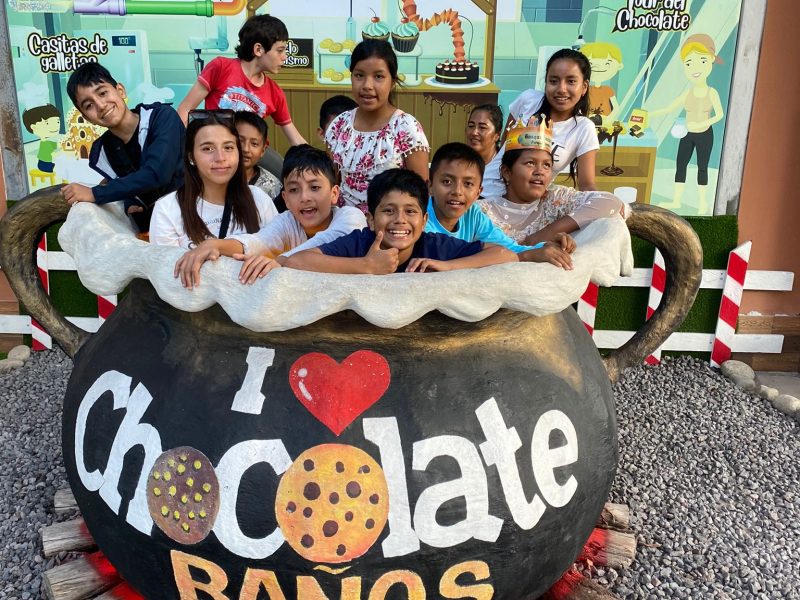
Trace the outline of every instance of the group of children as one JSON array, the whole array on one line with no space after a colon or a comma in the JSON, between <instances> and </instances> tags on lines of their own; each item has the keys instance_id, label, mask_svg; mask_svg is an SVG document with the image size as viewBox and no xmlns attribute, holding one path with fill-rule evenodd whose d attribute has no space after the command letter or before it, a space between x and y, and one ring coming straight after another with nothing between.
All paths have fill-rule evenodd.
<instances>
[{"instance_id":1,"label":"group of children","mask_svg":"<svg viewBox=\"0 0 800 600\"><path fill-rule=\"evenodd\" d=\"M399 81L397 58L389 42L367 39L353 49L350 66L353 98L337 96L322 103L318 133L326 142L328 154L307 144L292 123L284 93L267 75L277 73L286 59L288 32L280 20L265 14L249 19L240 32L236 59L216 58L205 68L177 111L160 103L127 108L124 88L98 63L86 63L70 76L67 93L87 120L108 129L93 145L90 163L106 180L93 188L73 183L61 188L67 203L120 201L151 243L180 246L188 251L175 264L175 274L187 289L199 285L202 263L225 255L243 261L239 276L241 283L252 283L278 266L336 273L424 272L477 267L519 260L545 262L570 270L575 244L569 234L594 219L624 214L624 205L611 194L593 191L597 138L584 110L589 78L588 61L579 53L563 49L548 62L545 92L526 91L515 103L504 128L500 108L489 104L473 109L466 129L467 143L449 142L438 149L430 160L428 140L418 120L394 106L393 92ZM267 116L283 130L292 145L283 160L280 180L258 164L268 148ZM552 184L555 174L567 165L581 191ZM205 99L205 109L194 108Z\"/></svg>"}]
</instances>

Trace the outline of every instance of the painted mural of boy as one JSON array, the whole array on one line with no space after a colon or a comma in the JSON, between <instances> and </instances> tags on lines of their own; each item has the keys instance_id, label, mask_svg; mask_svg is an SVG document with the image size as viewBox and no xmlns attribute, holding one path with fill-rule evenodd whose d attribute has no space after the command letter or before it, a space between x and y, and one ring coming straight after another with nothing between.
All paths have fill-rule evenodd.
<instances>
[{"instance_id":1,"label":"painted mural of boy","mask_svg":"<svg viewBox=\"0 0 800 600\"><path fill-rule=\"evenodd\" d=\"M37 153L38 169L45 173L53 173L55 165L53 160L53 156L57 149L58 143L53 139L59 135L61 126L61 115L58 109L52 104L45 104L30 109L23 112L22 121L27 131L37 136L40 141Z\"/></svg>"},{"instance_id":2,"label":"painted mural of boy","mask_svg":"<svg viewBox=\"0 0 800 600\"><path fill-rule=\"evenodd\" d=\"M621 49L612 43L604 42L592 42L585 45L579 49L589 60L591 67L591 77L589 89L589 116L598 115L602 116L604 120L613 121L617 116L618 103L615 90L605 83L611 81L623 68Z\"/></svg>"}]
</instances>

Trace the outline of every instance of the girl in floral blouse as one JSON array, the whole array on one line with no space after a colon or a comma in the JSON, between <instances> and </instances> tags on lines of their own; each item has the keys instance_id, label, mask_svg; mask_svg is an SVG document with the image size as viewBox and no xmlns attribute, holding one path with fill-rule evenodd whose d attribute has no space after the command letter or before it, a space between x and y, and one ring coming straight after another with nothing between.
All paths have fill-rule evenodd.
<instances>
[{"instance_id":1,"label":"girl in floral blouse","mask_svg":"<svg viewBox=\"0 0 800 600\"><path fill-rule=\"evenodd\" d=\"M397 58L390 44L382 40L364 40L354 48L351 60L352 93L359 107L339 115L327 128L325 138L333 160L339 167L342 177L340 204L359 206L366 214L366 191L369 183L375 175L391 168L403 167L416 172L424 179L428 178L429 144L421 125L414 117L396 108L391 101L391 93L398 80Z\"/></svg>"}]
</instances>

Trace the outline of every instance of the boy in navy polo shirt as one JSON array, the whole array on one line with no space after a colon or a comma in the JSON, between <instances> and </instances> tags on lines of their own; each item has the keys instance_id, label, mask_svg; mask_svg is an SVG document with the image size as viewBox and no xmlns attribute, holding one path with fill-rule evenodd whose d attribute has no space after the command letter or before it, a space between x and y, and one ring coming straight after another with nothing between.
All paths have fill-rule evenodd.
<instances>
[{"instance_id":1,"label":"boy in navy polo shirt","mask_svg":"<svg viewBox=\"0 0 800 600\"><path fill-rule=\"evenodd\" d=\"M518 257L512 252L499 246L485 245L480 241L466 242L446 235L424 232L427 220L426 207L428 192L425 181L414 172L404 169L390 169L376 176L371 182L367 191L368 213L367 218L369 228L356 231L316 248L297 253L286 260L285 267L321 272L361 274L385 274L399 272L421 272L473 268L508 262L516 262Z\"/></svg>"}]
</instances>

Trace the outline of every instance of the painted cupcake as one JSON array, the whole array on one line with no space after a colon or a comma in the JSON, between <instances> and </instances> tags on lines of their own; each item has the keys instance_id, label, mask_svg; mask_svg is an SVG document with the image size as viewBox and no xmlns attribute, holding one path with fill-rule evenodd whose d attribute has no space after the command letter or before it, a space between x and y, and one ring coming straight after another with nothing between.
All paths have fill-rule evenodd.
<instances>
[{"instance_id":1,"label":"painted cupcake","mask_svg":"<svg viewBox=\"0 0 800 600\"><path fill-rule=\"evenodd\" d=\"M371 22L362 29L362 38L365 40L377 40L388 41L390 33L389 27L376 16L371 18Z\"/></svg>"},{"instance_id":2,"label":"painted cupcake","mask_svg":"<svg viewBox=\"0 0 800 600\"><path fill-rule=\"evenodd\" d=\"M400 24L397 25L391 33L392 42L396 51L404 53L410 52L415 48L418 41L420 32L418 26L412 22L407 18L402 18Z\"/></svg>"}]
</instances>

